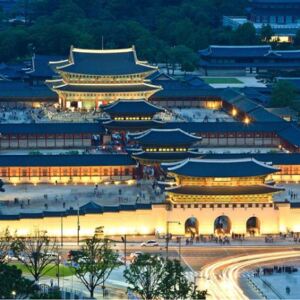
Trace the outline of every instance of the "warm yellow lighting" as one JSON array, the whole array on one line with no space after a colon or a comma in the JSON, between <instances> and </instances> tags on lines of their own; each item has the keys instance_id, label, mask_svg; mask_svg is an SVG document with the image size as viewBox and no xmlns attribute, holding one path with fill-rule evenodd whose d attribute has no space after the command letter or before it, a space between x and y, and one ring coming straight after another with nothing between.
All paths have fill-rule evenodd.
<instances>
[{"instance_id":1,"label":"warm yellow lighting","mask_svg":"<svg viewBox=\"0 0 300 300\"><path fill-rule=\"evenodd\" d=\"M232 110L232 115L234 118L237 114L237 111L234 107Z\"/></svg>"},{"instance_id":2,"label":"warm yellow lighting","mask_svg":"<svg viewBox=\"0 0 300 300\"><path fill-rule=\"evenodd\" d=\"M122 182L118 181L115 181L114 184L116 185L118 185Z\"/></svg>"},{"instance_id":3,"label":"warm yellow lighting","mask_svg":"<svg viewBox=\"0 0 300 300\"><path fill-rule=\"evenodd\" d=\"M249 124L250 122L250 121L249 117L245 117L244 122L245 124Z\"/></svg>"}]
</instances>

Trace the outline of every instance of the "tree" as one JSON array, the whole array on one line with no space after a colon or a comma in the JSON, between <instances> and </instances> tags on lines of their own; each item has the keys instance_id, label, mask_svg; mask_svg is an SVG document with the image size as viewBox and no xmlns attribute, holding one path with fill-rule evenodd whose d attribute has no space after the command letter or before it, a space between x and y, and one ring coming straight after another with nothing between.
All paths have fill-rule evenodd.
<instances>
[{"instance_id":1,"label":"tree","mask_svg":"<svg viewBox=\"0 0 300 300\"><path fill-rule=\"evenodd\" d=\"M45 232L40 231L36 231L32 237L18 237L12 242L11 247L15 255L20 262L25 266L28 271L34 278L36 282L50 270L56 267L58 259L58 249L56 241L51 242L49 238Z\"/></svg>"},{"instance_id":2,"label":"tree","mask_svg":"<svg viewBox=\"0 0 300 300\"><path fill-rule=\"evenodd\" d=\"M82 246L79 254L74 257L75 266L71 266L75 272L75 276L81 280L90 293L90 297L93 298L94 296L94 292L96 287L102 285L103 291L104 293L105 283L108 278L113 270L122 264L118 261L118 255L111 247L110 241L106 239L101 240L94 237L93 238L85 240L85 245Z\"/></svg>"},{"instance_id":3,"label":"tree","mask_svg":"<svg viewBox=\"0 0 300 300\"><path fill-rule=\"evenodd\" d=\"M263 42L265 42L269 43L274 35L274 32L271 26L269 24L267 25L262 26L260 33L260 37Z\"/></svg>"},{"instance_id":4,"label":"tree","mask_svg":"<svg viewBox=\"0 0 300 300\"><path fill-rule=\"evenodd\" d=\"M129 290L139 295L143 299L205 299L208 291L199 291L193 282L189 282L185 275L183 268L178 260L166 260L158 256L152 256L148 254L144 254L139 256L135 262L130 267L124 271L124 276L129 285Z\"/></svg>"},{"instance_id":5,"label":"tree","mask_svg":"<svg viewBox=\"0 0 300 300\"><path fill-rule=\"evenodd\" d=\"M256 34L256 30L252 23L251 23L248 22L244 24L239 26L235 32L235 43L238 45L253 45L258 44L259 41L258 40Z\"/></svg>"},{"instance_id":6,"label":"tree","mask_svg":"<svg viewBox=\"0 0 300 300\"><path fill-rule=\"evenodd\" d=\"M14 266L4 265L6 264L0 264L0 298L2 299L21 298L26 298L37 290L37 286L34 285L34 282L27 279L22 276L22 271L18 269Z\"/></svg>"},{"instance_id":7,"label":"tree","mask_svg":"<svg viewBox=\"0 0 300 300\"><path fill-rule=\"evenodd\" d=\"M282 80L279 80L273 87L271 98L271 106L274 107L281 107L290 106L295 99L296 97L296 92L295 88L290 82Z\"/></svg>"},{"instance_id":8,"label":"tree","mask_svg":"<svg viewBox=\"0 0 300 300\"><path fill-rule=\"evenodd\" d=\"M129 285L128 290L129 290L137 294L143 299L158 299L161 293L160 289L163 278L164 272L164 263L163 259L157 256L152 256L148 254L145 254L138 256L135 262L131 264L129 268L124 271L124 276L126 280Z\"/></svg>"},{"instance_id":9,"label":"tree","mask_svg":"<svg viewBox=\"0 0 300 300\"><path fill-rule=\"evenodd\" d=\"M300 47L300 30L298 30L294 39L294 46L299 49Z\"/></svg>"},{"instance_id":10,"label":"tree","mask_svg":"<svg viewBox=\"0 0 300 300\"><path fill-rule=\"evenodd\" d=\"M5 264L3 263L7 262L6 258L8 254L9 253L11 240L12 238L8 229L8 228L2 232L0 238L0 264Z\"/></svg>"}]
</instances>

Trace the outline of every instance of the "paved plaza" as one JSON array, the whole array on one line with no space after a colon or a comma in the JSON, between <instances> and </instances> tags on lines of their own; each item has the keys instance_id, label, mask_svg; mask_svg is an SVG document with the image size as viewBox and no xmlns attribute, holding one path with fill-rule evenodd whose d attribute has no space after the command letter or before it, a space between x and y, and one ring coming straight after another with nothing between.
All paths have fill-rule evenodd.
<instances>
[{"instance_id":1,"label":"paved plaza","mask_svg":"<svg viewBox=\"0 0 300 300\"><path fill-rule=\"evenodd\" d=\"M116 185L112 184L95 186L96 185L66 185L40 184L35 186L31 184L25 185L5 185L5 193L1 193L0 197L1 201L0 208L2 214L14 214L22 212L40 212L45 210L52 211L62 211L71 207L75 209L91 201L104 206L116 206L122 204L151 203L158 203L164 200L164 194L159 194L157 190L153 189L152 182L148 181L142 181L139 185L135 184L131 185L123 184Z\"/></svg>"},{"instance_id":2,"label":"paved plaza","mask_svg":"<svg viewBox=\"0 0 300 300\"><path fill-rule=\"evenodd\" d=\"M190 122L233 122L235 121L231 116L224 112L220 110L214 110L202 108L182 108L180 109L176 108L178 109L172 109L172 111L177 119Z\"/></svg>"}]
</instances>

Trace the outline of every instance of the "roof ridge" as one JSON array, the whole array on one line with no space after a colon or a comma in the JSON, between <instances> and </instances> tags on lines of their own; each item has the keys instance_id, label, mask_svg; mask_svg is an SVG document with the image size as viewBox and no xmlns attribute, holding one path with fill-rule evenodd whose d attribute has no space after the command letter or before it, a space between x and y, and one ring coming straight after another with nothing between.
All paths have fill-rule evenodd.
<instances>
[{"instance_id":1,"label":"roof ridge","mask_svg":"<svg viewBox=\"0 0 300 300\"><path fill-rule=\"evenodd\" d=\"M72 52L85 53L97 53L99 54L104 53L102 54L109 53L122 53L135 52L135 49L132 47L128 48L114 49L95 49L77 48L71 48Z\"/></svg>"}]
</instances>

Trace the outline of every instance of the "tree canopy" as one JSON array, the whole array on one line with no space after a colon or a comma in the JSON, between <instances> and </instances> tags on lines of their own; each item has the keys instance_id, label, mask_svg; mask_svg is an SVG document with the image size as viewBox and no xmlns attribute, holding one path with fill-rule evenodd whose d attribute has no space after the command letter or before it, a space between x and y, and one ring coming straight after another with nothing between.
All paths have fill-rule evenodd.
<instances>
[{"instance_id":1,"label":"tree canopy","mask_svg":"<svg viewBox=\"0 0 300 300\"><path fill-rule=\"evenodd\" d=\"M141 254L124 272L124 277L129 285L128 290L138 295L143 299L172 299L176 300L183 299L206 299L207 291L205 290L198 290L198 288L194 282L189 282L185 274L184 268L178 260L172 260L161 258L163 257L147 254Z\"/></svg>"},{"instance_id":2,"label":"tree canopy","mask_svg":"<svg viewBox=\"0 0 300 300\"><path fill-rule=\"evenodd\" d=\"M67 55L70 46L92 48L101 48L103 39L105 48L121 48L136 45L139 57L154 62L164 62L174 59L178 62L183 70L192 70L195 66L195 56L197 51L206 47L210 44L242 44L251 41L256 42L253 37L249 38L240 35L240 31L245 32L253 30L246 25L236 34L231 29L222 27L222 15L241 15L244 10L247 0L158 0L154 1L148 0L67 0L63 1L55 0L20 0L18 9L11 14L24 16L24 23L13 24L6 22L2 22L0 34L0 62L12 60L31 54L29 45L33 45L36 53L43 54ZM1 16L7 19L14 16Z\"/></svg>"},{"instance_id":3,"label":"tree canopy","mask_svg":"<svg viewBox=\"0 0 300 300\"><path fill-rule=\"evenodd\" d=\"M296 97L296 92L295 88L291 83L287 81L282 80L277 82L274 86L272 91L271 106L274 107L281 107L290 106L295 99Z\"/></svg>"}]
</instances>

